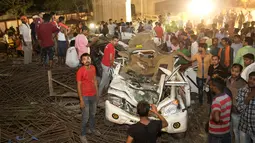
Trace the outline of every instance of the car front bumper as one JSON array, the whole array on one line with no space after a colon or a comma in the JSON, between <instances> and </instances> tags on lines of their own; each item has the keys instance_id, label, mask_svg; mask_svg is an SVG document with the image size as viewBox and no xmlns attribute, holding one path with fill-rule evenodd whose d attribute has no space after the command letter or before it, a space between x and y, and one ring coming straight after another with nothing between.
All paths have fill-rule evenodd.
<instances>
[{"instance_id":1,"label":"car front bumper","mask_svg":"<svg viewBox=\"0 0 255 143\"><path fill-rule=\"evenodd\" d=\"M105 102L105 116L108 121L118 124L126 124L131 125L136 123L140 120L138 116L133 115L119 108L112 104L107 100ZM187 128L187 123L188 119L187 110L184 110L184 111L173 114L166 117L164 118L166 119L168 123L168 127L167 127L161 130L164 132L171 133L179 133L186 132Z\"/></svg>"}]
</instances>

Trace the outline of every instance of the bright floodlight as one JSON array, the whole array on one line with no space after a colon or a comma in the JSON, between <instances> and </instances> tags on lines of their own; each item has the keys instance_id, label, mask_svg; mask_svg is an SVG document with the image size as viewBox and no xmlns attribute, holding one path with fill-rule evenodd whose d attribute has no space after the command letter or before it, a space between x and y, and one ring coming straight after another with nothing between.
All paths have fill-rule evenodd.
<instances>
[{"instance_id":1,"label":"bright floodlight","mask_svg":"<svg viewBox=\"0 0 255 143\"><path fill-rule=\"evenodd\" d=\"M192 0L192 1L189 6L189 8L193 14L200 15L206 15L210 13L210 11L211 13L214 7L212 0Z\"/></svg>"},{"instance_id":2,"label":"bright floodlight","mask_svg":"<svg viewBox=\"0 0 255 143\"><path fill-rule=\"evenodd\" d=\"M90 29L94 29L95 28L95 24L93 23L92 22L89 26Z\"/></svg>"}]
</instances>

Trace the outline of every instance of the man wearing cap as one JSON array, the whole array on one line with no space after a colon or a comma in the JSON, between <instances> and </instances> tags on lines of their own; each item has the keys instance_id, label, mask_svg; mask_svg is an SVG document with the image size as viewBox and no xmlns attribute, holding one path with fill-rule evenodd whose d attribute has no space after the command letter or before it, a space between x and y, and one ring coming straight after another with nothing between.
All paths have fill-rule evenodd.
<instances>
[{"instance_id":1,"label":"man wearing cap","mask_svg":"<svg viewBox=\"0 0 255 143\"><path fill-rule=\"evenodd\" d=\"M30 27L28 23L28 20L26 16L23 16L20 18L22 23L19 27L20 35L22 39L22 45L24 53L24 64L27 64L32 63L32 44L31 31Z\"/></svg>"}]
</instances>

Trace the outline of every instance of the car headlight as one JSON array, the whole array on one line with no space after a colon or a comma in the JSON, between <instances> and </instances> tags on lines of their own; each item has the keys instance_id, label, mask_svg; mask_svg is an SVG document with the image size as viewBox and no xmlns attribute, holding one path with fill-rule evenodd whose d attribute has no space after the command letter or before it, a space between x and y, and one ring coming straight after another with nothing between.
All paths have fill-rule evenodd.
<instances>
[{"instance_id":1,"label":"car headlight","mask_svg":"<svg viewBox=\"0 0 255 143\"><path fill-rule=\"evenodd\" d=\"M110 103L120 108L124 107L123 106L123 104L122 99L116 96L109 96L108 99Z\"/></svg>"},{"instance_id":2,"label":"car headlight","mask_svg":"<svg viewBox=\"0 0 255 143\"><path fill-rule=\"evenodd\" d=\"M178 100L175 100L173 101L161 108L161 110L160 110L163 116L168 116L172 114L175 114L178 110Z\"/></svg>"},{"instance_id":3,"label":"car headlight","mask_svg":"<svg viewBox=\"0 0 255 143\"><path fill-rule=\"evenodd\" d=\"M126 111L127 112L131 113L132 114L136 114L136 107L132 105L128 102L127 103L126 99L118 97L114 95L109 95L108 98L109 102L114 105L121 109Z\"/></svg>"}]
</instances>

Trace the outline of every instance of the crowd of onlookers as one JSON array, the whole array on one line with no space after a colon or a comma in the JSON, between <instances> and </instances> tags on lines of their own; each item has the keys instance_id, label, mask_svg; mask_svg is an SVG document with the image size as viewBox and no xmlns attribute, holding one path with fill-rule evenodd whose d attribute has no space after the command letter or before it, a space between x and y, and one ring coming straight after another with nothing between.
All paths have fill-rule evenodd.
<instances>
[{"instance_id":1,"label":"crowd of onlookers","mask_svg":"<svg viewBox=\"0 0 255 143\"><path fill-rule=\"evenodd\" d=\"M179 64L181 64L183 69L195 65L198 67L197 72L197 78L196 82L199 89L199 103L203 106L204 92L204 87L208 85L210 90L207 93L207 98L210 105L210 117L208 127L209 134L208 139L209 143L219 142L223 143L227 142L231 143L231 136L235 143L246 143L255 142L255 70L254 58L255 54L255 21L253 21L249 14L248 20L243 23L238 22L238 28L234 28L235 21L228 21L220 23L217 20L208 27L203 20L196 26L192 26L192 24L187 21L186 26L174 32L163 31L163 28L158 22L154 28L155 34L166 46L169 52L172 51L177 51L177 53L180 57ZM242 76L240 75L247 67L251 70ZM233 13L229 13L229 18L233 17Z\"/></svg>"},{"instance_id":2,"label":"crowd of onlookers","mask_svg":"<svg viewBox=\"0 0 255 143\"><path fill-rule=\"evenodd\" d=\"M181 26L171 20L171 16L169 13L164 20L161 15L159 21L154 23L151 21L137 19L139 25L136 30L134 25L132 28L132 24L123 22L117 25L109 20L109 24L105 22L101 23L102 29L108 29L103 35L111 34L121 29L121 32L134 32L153 31L154 34L165 47L166 51L171 53L176 51L180 58L178 62L181 66L181 72L191 66L197 66L197 77L196 82L199 89L199 103L203 106L204 94L204 87L209 86L209 91L206 92L207 96L207 101L210 106L210 117L207 128L209 133L208 142L212 143L219 142L226 143L224 142L247 143L255 142L255 62L254 64L255 58L255 22L250 12L245 15L241 12L238 14L232 11L229 11L225 14L220 14L215 17L210 24L206 24L202 19L200 24L195 25L190 21L188 21ZM178 29L175 31L166 29L166 25L177 25ZM132 139L137 136L131 133L129 135ZM248 68L250 70L245 73L241 73Z\"/></svg>"}]
</instances>

